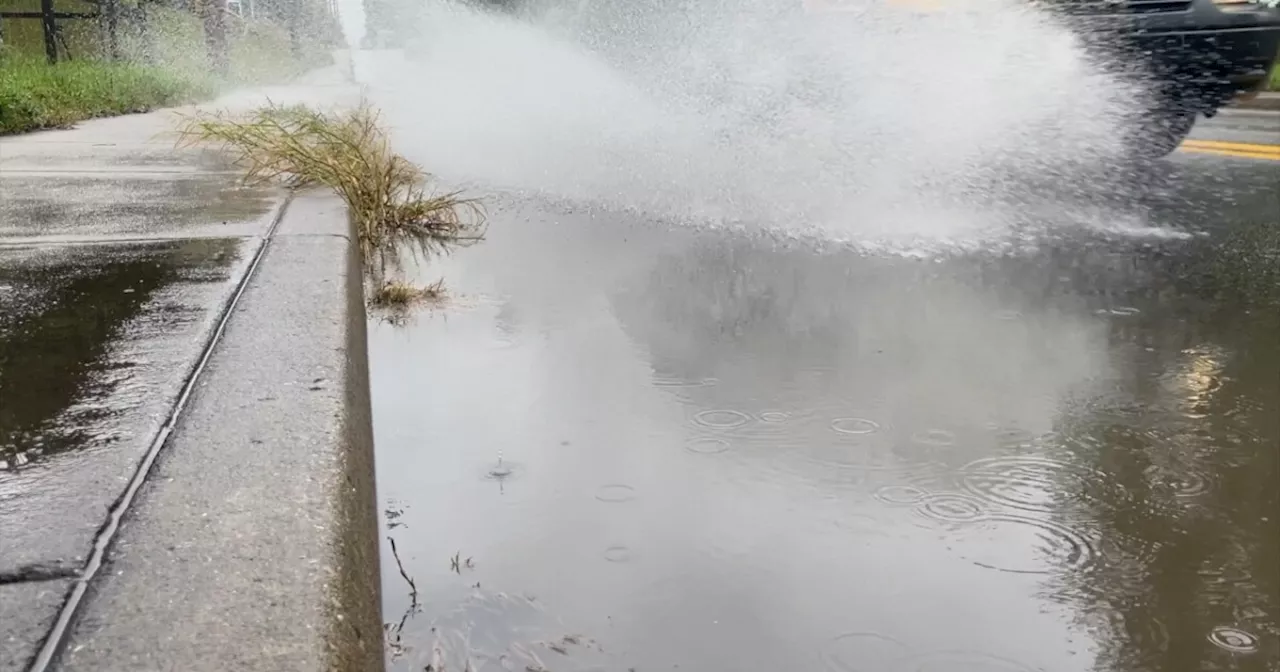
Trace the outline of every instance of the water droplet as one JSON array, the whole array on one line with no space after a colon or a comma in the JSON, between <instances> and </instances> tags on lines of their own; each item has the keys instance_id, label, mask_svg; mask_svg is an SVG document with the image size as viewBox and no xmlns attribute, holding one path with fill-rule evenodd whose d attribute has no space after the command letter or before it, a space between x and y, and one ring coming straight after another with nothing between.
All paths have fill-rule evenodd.
<instances>
[{"instance_id":1,"label":"water droplet","mask_svg":"<svg viewBox=\"0 0 1280 672\"><path fill-rule=\"evenodd\" d=\"M1044 574L1066 569L1078 570L1092 564L1098 556L1095 548L1085 537L1071 529L1049 521L1013 516L992 516L965 525L960 532L964 544L961 555L978 566L1004 572L1030 574Z\"/></svg>"},{"instance_id":2,"label":"water droplet","mask_svg":"<svg viewBox=\"0 0 1280 672\"><path fill-rule=\"evenodd\" d=\"M879 488L873 496L884 503L892 505L915 505L923 501L929 494L924 490L910 485L891 485Z\"/></svg>"},{"instance_id":3,"label":"water droplet","mask_svg":"<svg viewBox=\"0 0 1280 672\"><path fill-rule=\"evenodd\" d=\"M697 413L694 417L695 422L707 427L721 429L737 427L747 423L751 418L747 414L733 410L708 410Z\"/></svg>"},{"instance_id":4,"label":"water droplet","mask_svg":"<svg viewBox=\"0 0 1280 672\"><path fill-rule=\"evenodd\" d=\"M821 657L825 666L833 672L880 672L887 669L895 662L901 659L908 653L909 649L904 643L892 638L869 632L851 632L837 636L824 645L821 652Z\"/></svg>"},{"instance_id":5,"label":"water droplet","mask_svg":"<svg viewBox=\"0 0 1280 672\"><path fill-rule=\"evenodd\" d=\"M512 479L517 477L523 473L523 466L518 463L506 460L502 460L490 464L485 467L483 474L484 478L490 480L503 481Z\"/></svg>"},{"instance_id":6,"label":"water droplet","mask_svg":"<svg viewBox=\"0 0 1280 672\"><path fill-rule=\"evenodd\" d=\"M689 441L685 446L688 451L701 454L715 454L727 451L730 447L729 442L718 438L705 437Z\"/></svg>"},{"instance_id":7,"label":"water droplet","mask_svg":"<svg viewBox=\"0 0 1280 672\"><path fill-rule=\"evenodd\" d=\"M985 516L985 511L981 501L969 496L955 493L943 493L926 496L919 506L917 511L925 517L944 522L970 522Z\"/></svg>"},{"instance_id":8,"label":"water droplet","mask_svg":"<svg viewBox=\"0 0 1280 672\"><path fill-rule=\"evenodd\" d=\"M635 489L630 486L623 484L607 484L598 489L595 498L603 502L618 503L629 501L635 499L636 495Z\"/></svg>"},{"instance_id":9,"label":"water droplet","mask_svg":"<svg viewBox=\"0 0 1280 672\"><path fill-rule=\"evenodd\" d=\"M942 447L956 444L956 438L955 434L946 430L938 429L930 429L913 434L911 438L912 441L919 444Z\"/></svg>"},{"instance_id":10,"label":"water droplet","mask_svg":"<svg viewBox=\"0 0 1280 672\"><path fill-rule=\"evenodd\" d=\"M1245 631L1229 626L1218 626L1213 628L1207 636L1208 640L1216 646L1233 653L1248 654L1258 652L1259 642L1257 637Z\"/></svg>"},{"instance_id":11,"label":"water droplet","mask_svg":"<svg viewBox=\"0 0 1280 672\"><path fill-rule=\"evenodd\" d=\"M615 545L605 549L603 556L606 561L613 563L622 563L629 562L632 558L633 554L629 547L622 545Z\"/></svg>"},{"instance_id":12,"label":"water droplet","mask_svg":"<svg viewBox=\"0 0 1280 672\"><path fill-rule=\"evenodd\" d=\"M831 422L831 427L835 432L843 434L860 435L873 433L878 430L880 426L875 422L867 419L852 417L838 418Z\"/></svg>"},{"instance_id":13,"label":"water droplet","mask_svg":"<svg viewBox=\"0 0 1280 672\"><path fill-rule=\"evenodd\" d=\"M977 460L961 468L961 481L966 490L977 497L995 504L1028 511L1047 513L1061 511L1069 501L1109 480L1102 474L1066 463L1039 457L1005 456Z\"/></svg>"}]
</instances>

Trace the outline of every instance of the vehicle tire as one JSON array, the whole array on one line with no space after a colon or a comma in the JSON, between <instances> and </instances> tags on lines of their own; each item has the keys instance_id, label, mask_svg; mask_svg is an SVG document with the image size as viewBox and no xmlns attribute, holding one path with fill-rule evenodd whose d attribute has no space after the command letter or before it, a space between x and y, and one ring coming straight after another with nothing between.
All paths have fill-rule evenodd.
<instances>
[{"instance_id":1,"label":"vehicle tire","mask_svg":"<svg viewBox=\"0 0 1280 672\"><path fill-rule=\"evenodd\" d=\"M1199 115L1198 109L1177 105L1155 107L1134 122L1135 129L1128 137L1127 153L1131 158L1141 161L1154 161L1164 158L1178 148L1193 128Z\"/></svg>"}]
</instances>

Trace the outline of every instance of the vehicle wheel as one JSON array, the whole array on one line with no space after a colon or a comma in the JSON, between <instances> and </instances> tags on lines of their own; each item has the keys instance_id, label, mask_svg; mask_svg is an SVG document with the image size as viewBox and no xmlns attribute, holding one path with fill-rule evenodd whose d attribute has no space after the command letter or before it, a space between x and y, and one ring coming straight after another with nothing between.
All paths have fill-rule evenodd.
<instances>
[{"instance_id":1,"label":"vehicle wheel","mask_svg":"<svg viewBox=\"0 0 1280 672\"><path fill-rule=\"evenodd\" d=\"M1144 161L1153 161L1163 158L1176 150L1193 128L1197 120L1198 110L1177 106L1152 109L1135 122L1135 131L1129 135L1127 151L1131 158Z\"/></svg>"}]
</instances>

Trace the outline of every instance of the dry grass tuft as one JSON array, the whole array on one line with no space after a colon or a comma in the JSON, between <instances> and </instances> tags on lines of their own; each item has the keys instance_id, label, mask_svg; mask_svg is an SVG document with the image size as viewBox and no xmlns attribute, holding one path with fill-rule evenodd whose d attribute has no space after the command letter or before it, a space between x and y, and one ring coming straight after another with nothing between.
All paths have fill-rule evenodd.
<instances>
[{"instance_id":1,"label":"dry grass tuft","mask_svg":"<svg viewBox=\"0 0 1280 672\"><path fill-rule=\"evenodd\" d=\"M367 272L380 294L397 283L387 283L388 271L403 271L402 251L408 250L415 260L482 239L485 215L482 205L455 192L436 194L427 189L429 174L391 149L388 137L379 124L378 113L365 102L351 110L327 113L300 106L269 105L238 117L225 112L202 113L186 118L180 129L180 145L213 144L228 152L243 170L246 183L282 182L292 188L323 186L334 190L346 203L356 226Z\"/></svg>"},{"instance_id":2,"label":"dry grass tuft","mask_svg":"<svg viewBox=\"0 0 1280 672\"><path fill-rule=\"evenodd\" d=\"M420 302L442 302L446 297L443 278L425 287L421 287L398 281L391 281L385 282L372 292L369 301L372 306L383 308L405 308Z\"/></svg>"}]
</instances>

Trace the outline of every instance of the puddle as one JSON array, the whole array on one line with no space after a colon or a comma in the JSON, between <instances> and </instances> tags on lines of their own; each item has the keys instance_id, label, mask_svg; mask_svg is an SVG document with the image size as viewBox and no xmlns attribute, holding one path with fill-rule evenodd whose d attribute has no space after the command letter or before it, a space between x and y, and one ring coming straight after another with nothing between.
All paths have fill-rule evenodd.
<instances>
[{"instance_id":1,"label":"puddle","mask_svg":"<svg viewBox=\"0 0 1280 672\"><path fill-rule=\"evenodd\" d=\"M102 521L103 513L116 499L166 415L247 262L247 245L236 238L143 243L0 247L0 284L12 289L0 294L0 527L5 528L6 542L0 550L0 570L55 559L73 566L82 558Z\"/></svg>"},{"instance_id":2,"label":"puddle","mask_svg":"<svg viewBox=\"0 0 1280 672\"><path fill-rule=\"evenodd\" d=\"M1259 671L1280 657L1280 544L1276 464L1280 314L1277 238L1259 223L1269 202L1244 187L1226 196L1209 238L1153 240L1083 234L1039 239L1030 247L911 258L753 230L691 225L497 195L488 240L423 270L462 292L496 298L491 305L449 310L401 327L372 322L370 336L380 493L411 505L395 522L401 556L423 594L400 640L422 651L478 644L487 665L542 663L548 670L829 670L834 672ZM386 621L395 625L411 604L394 566L384 570ZM1155 199L1134 206L1156 225L1185 219L1182 203ZM498 488L486 478L498 455L522 466ZM593 640L601 649L547 649L567 631ZM538 606L471 597L475 584L486 594L533 595ZM420 670L430 659L391 656L392 671ZM459 548L475 567L452 573L446 560Z\"/></svg>"}]
</instances>

